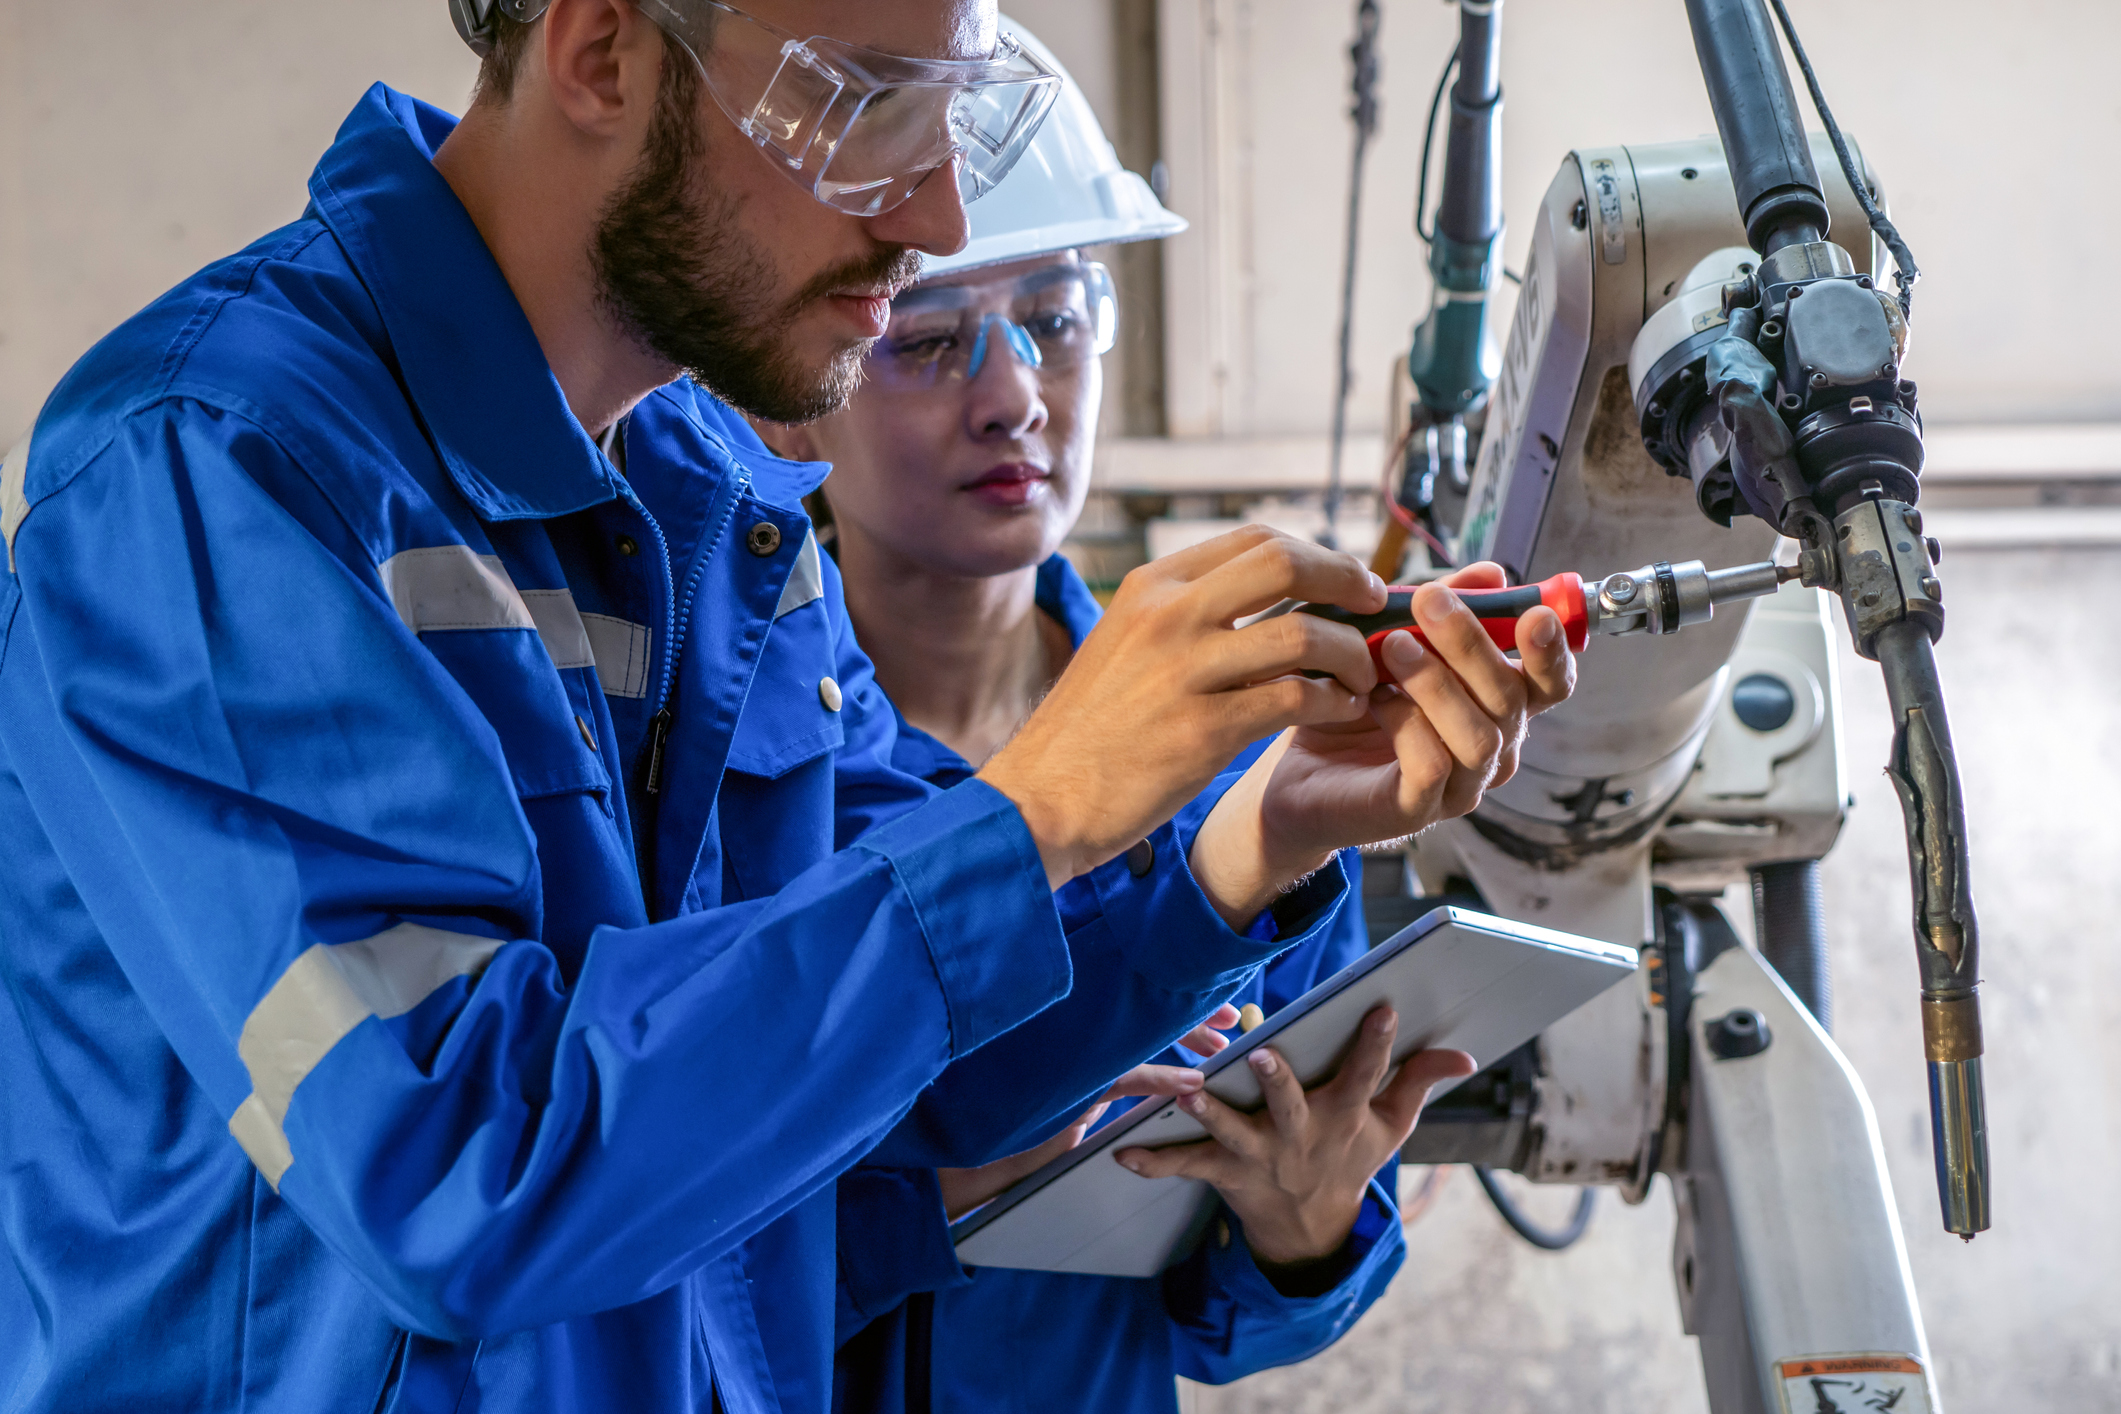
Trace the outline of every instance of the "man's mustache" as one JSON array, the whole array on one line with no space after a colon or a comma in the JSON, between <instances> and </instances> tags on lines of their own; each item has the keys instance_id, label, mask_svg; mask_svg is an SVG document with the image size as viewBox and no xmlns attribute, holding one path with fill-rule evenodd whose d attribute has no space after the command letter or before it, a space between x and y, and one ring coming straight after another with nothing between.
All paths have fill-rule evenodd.
<instances>
[{"instance_id":1,"label":"man's mustache","mask_svg":"<svg viewBox=\"0 0 2121 1414\"><path fill-rule=\"evenodd\" d=\"M921 267L920 253L906 245L879 246L872 255L829 268L805 284L791 303L790 313L801 312L822 300L851 289L868 290L883 286L895 291L902 290L918 279Z\"/></svg>"}]
</instances>

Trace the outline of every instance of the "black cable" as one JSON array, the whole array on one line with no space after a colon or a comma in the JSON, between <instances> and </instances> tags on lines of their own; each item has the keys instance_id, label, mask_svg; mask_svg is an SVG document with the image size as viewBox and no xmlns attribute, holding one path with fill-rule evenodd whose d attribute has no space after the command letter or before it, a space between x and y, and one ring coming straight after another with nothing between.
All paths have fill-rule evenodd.
<instances>
[{"instance_id":1,"label":"black cable","mask_svg":"<svg viewBox=\"0 0 2121 1414\"><path fill-rule=\"evenodd\" d=\"M1824 1030L1831 1031L1832 993L1819 861L1809 860L1759 865L1750 870L1759 950Z\"/></svg>"},{"instance_id":2,"label":"black cable","mask_svg":"<svg viewBox=\"0 0 2121 1414\"><path fill-rule=\"evenodd\" d=\"M1350 112L1355 128L1350 186L1339 335L1338 368L1329 471L1324 507L1325 521L1322 543L1337 549L1337 519L1342 492L1342 458L1345 441L1347 402L1352 389L1351 347L1361 199L1367 147L1378 121L1376 37L1381 17L1376 0L1358 0L1356 40L1349 50L1354 69L1352 83L1354 105Z\"/></svg>"},{"instance_id":3,"label":"black cable","mask_svg":"<svg viewBox=\"0 0 2121 1414\"><path fill-rule=\"evenodd\" d=\"M1855 164L1849 148L1827 104L1817 77L1800 41L1783 0L1770 0L1837 156L1844 175L1873 232L1885 243L1895 262L1895 282L1903 315L1911 318L1912 288L1921 276L1911 252L1895 226L1876 205Z\"/></svg>"},{"instance_id":4,"label":"black cable","mask_svg":"<svg viewBox=\"0 0 2121 1414\"><path fill-rule=\"evenodd\" d=\"M1458 63L1460 48L1454 44L1436 83L1424 128L1424 141L1419 173L1415 219L1416 234L1426 244L1433 243L1434 235L1433 223L1425 228L1426 197L1433 146L1434 131L1442 100Z\"/></svg>"},{"instance_id":5,"label":"black cable","mask_svg":"<svg viewBox=\"0 0 2121 1414\"><path fill-rule=\"evenodd\" d=\"M1570 1247L1584 1235L1594 1209L1597 1191L1596 1187L1586 1186L1580 1189L1576 1205L1567 1226L1557 1231L1542 1228L1533 1223L1502 1189L1489 1168L1481 1165L1472 1165L1475 1175L1491 1203L1511 1229L1527 1242L1544 1250L1559 1251Z\"/></svg>"}]
</instances>

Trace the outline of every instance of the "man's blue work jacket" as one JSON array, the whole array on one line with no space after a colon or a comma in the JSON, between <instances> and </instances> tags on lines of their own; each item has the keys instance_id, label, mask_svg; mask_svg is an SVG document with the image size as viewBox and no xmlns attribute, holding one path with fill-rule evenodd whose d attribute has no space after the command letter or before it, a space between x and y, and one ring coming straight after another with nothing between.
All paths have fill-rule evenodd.
<instances>
[{"instance_id":1,"label":"man's blue work jacket","mask_svg":"<svg viewBox=\"0 0 2121 1414\"><path fill-rule=\"evenodd\" d=\"M378 86L361 101L314 173L304 218L179 285L88 353L0 466L0 983L0 1317L0 1405L10 1410L595 1411L821 1411L829 1405L835 1306L835 1176L889 1134L907 1163L977 1163L1058 1120L1204 1015L1281 945L1234 934L1207 906L1184 863L1201 808L1154 832L1155 869L1101 868L1058 911L1022 817L981 781L941 792L891 766L895 729L798 502L824 469L774 461L732 412L686 383L652 394L625 423L621 473L572 418L526 318L465 212L429 160L453 120ZM1108 978L1126 962L1147 981L1093 1031L1065 1000L1077 961ZM1288 942L1330 924L1346 888L1339 869L1275 911ZM981 1048L1015 1027L1055 1059L1035 1073L1009 1069Z\"/></svg>"},{"instance_id":2,"label":"man's blue work jacket","mask_svg":"<svg viewBox=\"0 0 2121 1414\"><path fill-rule=\"evenodd\" d=\"M1373 1180L1336 1284L1313 1296L1283 1295L1254 1264L1238 1218L1226 1208L1205 1243L1158 1279L1123 1279L959 1266L932 1171L859 1165L839 1179L842 1281L836 1408L843 1414L1178 1414L1176 1376L1216 1384L1311 1357L1342 1337L1383 1293L1406 1255L1395 1198L1396 1158ZM1230 1000L1257 1003L1270 1015L1364 954L1370 945L1361 910L1351 898L1332 925L1278 956ZM1098 619L1098 605L1069 562L1056 555L1039 567L1035 602L1080 644ZM971 778L972 768L956 751L900 718L894 760L902 769L947 789ZM1157 1061L1192 1066L1201 1058L1174 1044ZM1360 862L1348 851L1342 865L1359 876ZM1089 984L1078 978L1076 992L1087 1004Z\"/></svg>"}]
</instances>

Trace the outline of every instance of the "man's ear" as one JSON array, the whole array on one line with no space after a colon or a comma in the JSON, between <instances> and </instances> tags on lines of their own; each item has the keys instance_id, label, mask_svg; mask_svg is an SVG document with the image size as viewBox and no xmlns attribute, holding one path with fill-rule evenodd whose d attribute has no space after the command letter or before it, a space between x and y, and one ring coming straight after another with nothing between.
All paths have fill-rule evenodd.
<instances>
[{"instance_id":1,"label":"man's ear","mask_svg":"<svg viewBox=\"0 0 2121 1414\"><path fill-rule=\"evenodd\" d=\"M661 31L627 0L554 0L540 22L542 29L533 42L543 59L544 80L562 114L587 136L610 138L646 128L658 94L665 53Z\"/></svg>"}]
</instances>

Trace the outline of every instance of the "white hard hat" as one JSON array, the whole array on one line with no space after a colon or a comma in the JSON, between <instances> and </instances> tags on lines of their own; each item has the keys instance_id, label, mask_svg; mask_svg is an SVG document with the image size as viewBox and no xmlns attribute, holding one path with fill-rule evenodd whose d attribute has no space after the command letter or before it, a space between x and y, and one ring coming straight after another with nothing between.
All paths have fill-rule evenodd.
<instances>
[{"instance_id":1,"label":"white hard hat","mask_svg":"<svg viewBox=\"0 0 2121 1414\"><path fill-rule=\"evenodd\" d=\"M1080 247L1165 237L1185 230L1186 222L1162 206L1144 178L1123 168L1081 90L1057 59L1021 25L1003 16L1000 27L1060 75L1061 93L1020 161L992 191L966 207L971 235L966 249L948 257L923 256L923 279Z\"/></svg>"}]
</instances>

